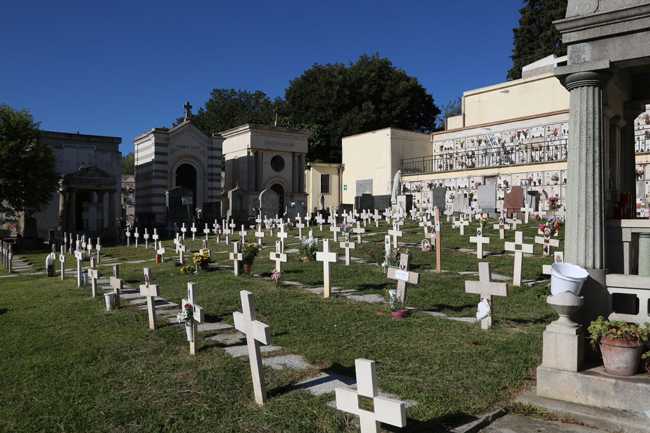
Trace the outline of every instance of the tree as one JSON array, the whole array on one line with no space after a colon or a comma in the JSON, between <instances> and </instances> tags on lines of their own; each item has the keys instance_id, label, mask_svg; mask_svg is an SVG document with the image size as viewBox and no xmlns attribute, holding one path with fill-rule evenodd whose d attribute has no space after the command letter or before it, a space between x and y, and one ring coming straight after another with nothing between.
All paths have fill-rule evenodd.
<instances>
[{"instance_id":1,"label":"tree","mask_svg":"<svg viewBox=\"0 0 650 433\"><path fill-rule=\"evenodd\" d=\"M442 107L442 112L438 115L437 120L437 130L443 130L447 129L446 120L450 117L458 116L462 114L462 99L463 98L459 97L450 101Z\"/></svg>"},{"instance_id":2,"label":"tree","mask_svg":"<svg viewBox=\"0 0 650 433\"><path fill-rule=\"evenodd\" d=\"M225 89L213 89L210 98L203 107L199 109L197 113L191 117L192 123L207 134L219 132L247 123L251 123L272 125L275 119L275 106L282 104L280 100L273 101L262 91L249 92L245 90ZM176 124L181 123L185 118L178 118Z\"/></svg>"},{"instance_id":3,"label":"tree","mask_svg":"<svg viewBox=\"0 0 650 433\"><path fill-rule=\"evenodd\" d=\"M0 104L0 211L14 217L19 212L25 212L28 216L45 208L52 198L52 194L58 191L60 175L56 170L56 162L50 148L41 142L41 132L39 128L39 123L35 123L32 115L26 110L16 110L5 104Z\"/></svg>"},{"instance_id":4,"label":"tree","mask_svg":"<svg viewBox=\"0 0 650 433\"><path fill-rule=\"evenodd\" d=\"M135 153L131 152L126 155L122 157L121 165L122 167L122 174L125 175L133 175L134 173L134 169L135 161L134 154Z\"/></svg>"},{"instance_id":5,"label":"tree","mask_svg":"<svg viewBox=\"0 0 650 433\"><path fill-rule=\"evenodd\" d=\"M348 66L341 63L322 65L317 64L292 81L285 94L286 106L286 114L295 124L311 124L318 125L318 140L311 140L308 157L311 161L320 160L330 162L340 162L342 137L387 127L394 127L428 133L434 130L436 117L440 111L436 106L432 97L416 78L408 76L405 71L394 67L389 60L375 55L361 55L355 64L351 62Z\"/></svg>"},{"instance_id":6,"label":"tree","mask_svg":"<svg viewBox=\"0 0 650 433\"><path fill-rule=\"evenodd\" d=\"M568 0L525 0L525 5L520 11L521 17L519 21L519 28L513 29L514 48L510 57L513 61L513 67L508 71L507 79L519 79L522 75L521 69L526 65L553 54L560 56L567 54L567 49L561 42L561 35L552 22L564 18L568 4Z\"/></svg>"}]
</instances>

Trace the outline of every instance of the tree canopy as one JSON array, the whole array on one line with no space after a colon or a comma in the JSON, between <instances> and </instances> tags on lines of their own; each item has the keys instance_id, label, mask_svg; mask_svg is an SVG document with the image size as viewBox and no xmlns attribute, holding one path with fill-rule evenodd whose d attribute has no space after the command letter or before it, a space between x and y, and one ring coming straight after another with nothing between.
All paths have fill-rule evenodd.
<instances>
[{"instance_id":1,"label":"tree canopy","mask_svg":"<svg viewBox=\"0 0 650 433\"><path fill-rule=\"evenodd\" d=\"M521 16L518 28L513 29L513 38L514 46L512 53L513 67L507 72L507 79L519 79L522 75L522 68L528 64L550 55L564 56L567 52L566 48L561 42L561 37L559 32L551 22L565 17L568 4L568 0L525 0L525 5L520 11Z\"/></svg>"},{"instance_id":2,"label":"tree canopy","mask_svg":"<svg viewBox=\"0 0 650 433\"><path fill-rule=\"evenodd\" d=\"M310 140L309 159L331 162L340 162L342 137L387 127L395 127L422 132L432 132L435 127L436 117L440 111L431 96L416 78L407 75L405 71L394 67L391 61L375 54L371 56L363 55L354 63L347 65L340 63L321 65L317 64L292 81L285 94L286 106L286 114L295 123L315 124L319 126L318 136L319 140Z\"/></svg>"},{"instance_id":3,"label":"tree canopy","mask_svg":"<svg viewBox=\"0 0 650 433\"><path fill-rule=\"evenodd\" d=\"M273 124L275 117L275 106L281 104L281 100L272 101L263 91L250 92L245 90L227 89L213 89L209 98L204 107L199 108L198 112L191 118L192 123L208 134L219 132L247 123L266 124ZM185 118L178 118L176 124L181 123Z\"/></svg>"},{"instance_id":4,"label":"tree canopy","mask_svg":"<svg viewBox=\"0 0 650 433\"><path fill-rule=\"evenodd\" d=\"M60 175L56 170L56 162L50 148L41 142L41 134L38 123L34 122L33 116L26 110L17 110L5 104L0 104L0 211L12 216L19 212L24 212L28 215L43 210L52 198L52 194L58 190Z\"/></svg>"},{"instance_id":5,"label":"tree canopy","mask_svg":"<svg viewBox=\"0 0 650 433\"><path fill-rule=\"evenodd\" d=\"M438 115L437 120L437 130L443 130L447 129L446 120L450 117L458 116L462 114L462 97L457 98L452 100L442 107L442 112Z\"/></svg>"},{"instance_id":6,"label":"tree canopy","mask_svg":"<svg viewBox=\"0 0 650 433\"><path fill-rule=\"evenodd\" d=\"M122 174L125 175L133 175L134 173L134 164L135 160L133 151L122 157L121 165L122 167Z\"/></svg>"}]
</instances>

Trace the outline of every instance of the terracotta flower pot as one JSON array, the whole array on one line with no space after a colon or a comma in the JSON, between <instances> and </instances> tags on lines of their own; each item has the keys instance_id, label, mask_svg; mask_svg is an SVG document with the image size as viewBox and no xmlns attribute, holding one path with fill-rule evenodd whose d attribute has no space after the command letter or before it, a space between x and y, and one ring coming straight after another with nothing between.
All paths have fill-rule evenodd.
<instances>
[{"instance_id":1,"label":"terracotta flower pot","mask_svg":"<svg viewBox=\"0 0 650 433\"><path fill-rule=\"evenodd\" d=\"M409 315L409 311L407 310L396 310L398 311L393 311L391 312L392 318L402 319L407 317Z\"/></svg>"},{"instance_id":2,"label":"terracotta flower pot","mask_svg":"<svg viewBox=\"0 0 650 433\"><path fill-rule=\"evenodd\" d=\"M603 358L605 369L610 374L621 376L632 376L637 372L644 345L644 341L635 340L615 339L603 338L600 343L600 347Z\"/></svg>"},{"instance_id":3,"label":"terracotta flower pot","mask_svg":"<svg viewBox=\"0 0 650 433\"><path fill-rule=\"evenodd\" d=\"M305 263L306 263L310 261L311 260L307 257L306 257L301 260Z\"/></svg>"},{"instance_id":4,"label":"terracotta flower pot","mask_svg":"<svg viewBox=\"0 0 650 433\"><path fill-rule=\"evenodd\" d=\"M243 272L247 274L249 274L251 273L252 263L251 261L243 261Z\"/></svg>"}]
</instances>

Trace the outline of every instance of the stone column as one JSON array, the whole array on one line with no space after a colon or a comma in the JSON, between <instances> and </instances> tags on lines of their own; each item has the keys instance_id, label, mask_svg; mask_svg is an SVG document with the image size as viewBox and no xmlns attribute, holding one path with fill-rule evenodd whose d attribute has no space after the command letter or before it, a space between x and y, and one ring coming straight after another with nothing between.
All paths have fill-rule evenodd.
<instances>
[{"instance_id":1,"label":"stone column","mask_svg":"<svg viewBox=\"0 0 650 433\"><path fill-rule=\"evenodd\" d=\"M259 151L258 150L256 154L257 158L257 163L256 167L257 169L256 176L257 180L256 187L256 191L260 191L261 192L263 188L263 152Z\"/></svg>"},{"instance_id":2,"label":"stone column","mask_svg":"<svg viewBox=\"0 0 650 433\"><path fill-rule=\"evenodd\" d=\"M59 190L59 231L67 231L66 206L66 192L63 190Z\"/></svg>"},{"instance_id":3,"label":"stone column","mask_svg":"<svg viewBox=\"0 0 650 433\"><path fill-rule=\"evenodd\" d=\"M67 228L68 232L72 233L76 232L76 190L70 189L68 192L68 199L66 217L67 215Z\"/></svg>"},{"instance_id":4,"label":"stone column","mask_svg":"<svg viewBox=\"0 0 650 433\"><path fill-rule=\"evenodd\" d=\"M108 219L107 230L108 236L115 236L115 231L116 215L115 196L116 192L114 191L109 192L108 215Z\"/></svg>"},{"instance_id":5,"label":"stone column","mask_svg":"<svg viewBox=\"0 0 650 433\"><path fill-rule=\"evenodd\" d=\"M297 174L298 158L296 153L292 153L292 180L291 191L294 192L294 193L298 191L298 181Z\"/></svg>"},{"instance_id":6,"label":"stone column","mask_svg":"<svg viewBox=\"0 0 650 433\"><path fill-rule=\"evenodd\" d=\"M299 155L298 174L298 186L299 184L298 192L300 193L304 193L305 191L305 187L304 182L305 184L304 171L304 165L305 167L304 158L305 158L304 154Z\"/></svg>"},{"instance_id":7,"label":"stone column","mask_svg":"<svg viewBox=\"0 0 650 433\"><path fill-rule=\"evenodd\" d=\"M110 217L108 219L108 224L107 224L104 216L108 213L105 212L104 205L104 199L105 191L98 191L96 192L97 196L97 203L102 205L102 215L101 222L102 226L97 228L102 233L104 228L109 228L111 224ZM109 205L110 207L110 202Z\"/></svg>"},{"instance_id":8,"label":"stone column","mask_svg":"<svg viewBox=\"0 0 650 433\"><path fill-rule=\"evenodd\" d=\"M568 157L566 238L565 261L589 269L605 269L605 174L604 170L605 152L605 143L603 117L603 88L609 76L600 72L590 71L574 73L563 78L565 87L570 91L570 107Z\"/></svg>"}]
</instances>

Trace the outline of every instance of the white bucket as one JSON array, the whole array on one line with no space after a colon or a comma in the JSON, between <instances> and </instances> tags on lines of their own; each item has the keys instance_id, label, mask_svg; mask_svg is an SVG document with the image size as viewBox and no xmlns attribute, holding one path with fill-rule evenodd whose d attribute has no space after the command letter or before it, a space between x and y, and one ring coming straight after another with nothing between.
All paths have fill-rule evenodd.
<instances>
[{"instance_id":1,"label":"white bucket","mask_svg":"<svg viewBox=\"0 0 650 433\"><path fill-rule=\"evenodd\" d=\"M112 292L108 293L106 293L104 294L105 298L106 306L107 311L112 311L114 308L114 295L116 295Z\"/></svg>"},{"instance_id":2,"label":"white bucket","mask_svg":"<svg viewBox=\"0 0 650 433\"><path fill-rule=\"evenodd\" d=\"M389 298L389 304L392 308L394 306L396 301L397 301L397 290L391 289L392 290L388 290Z\"/></svg>"},{"instance_id":3,"label":"white bucket","mask_svg":"<svg viewBox=\"0 0 650 433\"><path fill-rule=\"evenodd\" d=\"M552 295L557 295L564 292L570 292L577 296L579 295L583 284L589 275L586 270L578 266L572 264L559 262L553 264L551 267L551 291Z\"/></svg>"}]
</instances>

